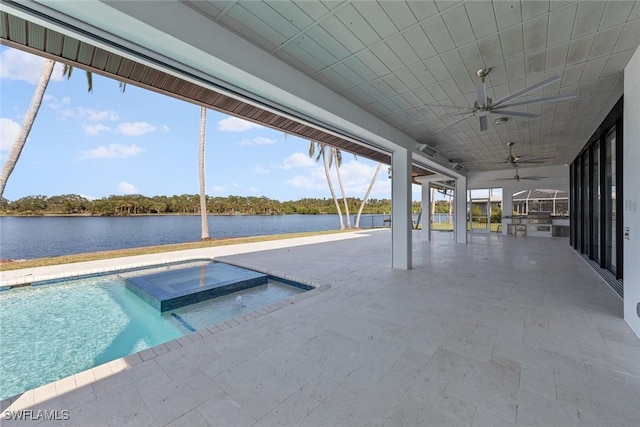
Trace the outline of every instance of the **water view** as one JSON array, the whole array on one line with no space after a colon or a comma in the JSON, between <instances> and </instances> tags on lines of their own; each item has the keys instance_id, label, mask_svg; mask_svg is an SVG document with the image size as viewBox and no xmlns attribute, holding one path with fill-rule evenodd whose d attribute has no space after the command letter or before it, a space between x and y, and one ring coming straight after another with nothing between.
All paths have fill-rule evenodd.
<instances>
[{"instance_id":1,"label":"water view","mask_svg":"<svg viewBox=\"0 0 640 427\"><path fill-rule=\"evenodd\" d=\"M28 259L118 249L198 241L200 237L200 216L138 216L116 217L0 217L0 259ZM210 235L213 239L314 231L333 230L338 229L338 219L336 215L288 215L266 216L244 215L240 216L209 216L209 225ZM381 227L388 224L383 221L390 217L383 215L362 215L361 228Z\"/></svg>"}]
</instances>

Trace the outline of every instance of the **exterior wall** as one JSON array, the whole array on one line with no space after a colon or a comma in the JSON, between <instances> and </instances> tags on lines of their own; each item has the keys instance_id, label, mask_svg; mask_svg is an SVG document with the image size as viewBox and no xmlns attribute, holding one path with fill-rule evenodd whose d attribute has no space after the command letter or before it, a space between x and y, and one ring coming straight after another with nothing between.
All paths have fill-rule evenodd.
<instances>
[{"instance_id":1,"label":"exterior wall","mask_svg":"<svg viewBox=\"0 0 640 427\"><path fill-rule=\"evenodd\" d=\"M623 177L624 215L623 226L630 228L630 240L623 239L624 267L624 319L632 328L636 335L640 337L640 319L637 309L640 299L640 246L640 185L640 169L637 164L640 158L640 49L637 49L624 71L624 95L623 154Z\"/></svg>"}]
</instances>

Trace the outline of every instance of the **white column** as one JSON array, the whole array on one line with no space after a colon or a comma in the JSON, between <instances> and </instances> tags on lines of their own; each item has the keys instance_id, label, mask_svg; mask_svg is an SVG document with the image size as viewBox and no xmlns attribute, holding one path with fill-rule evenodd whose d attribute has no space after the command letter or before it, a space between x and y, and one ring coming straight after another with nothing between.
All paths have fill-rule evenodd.
<instances>
[{"instance_id":1,"label":"white column","mask_svg":"<svg viewBox=\"0 0 640 427\"><path fill-rule=\"evenodd\" d=\"M456 178L455 193L455 223L454 228L457 243L467 243L467 181L465 177Z\"/></svg>"},{"instance_id":2,"label":"white column","mask_svg":"<svg viewBox=\"0 0 640 427\"><path fill-rule=\"evenodd\" d=\"M423 181L421 186L422 188L422 230L423 236L425 236L427 241L431 241L431 223L430 221L432 212L431 211L431 190L430 181Z\"/></svg>"},{"instance_id":3,"label":"white column","mask_svg":"<svg viewBox=\"0 0 640 427\"><path fill-rule=\"evenodd\" d=\"M512 222L511 218L513 215L513 201L512 197L513 191L510 186L505 185L502 189L502 217L503 215L502 224L502 234L508 234L508 227ZM506 215L510 218L505 218Z\"/></svg>"},{"instance_id":4,"label":"white column","mask_svg":"<svg viewBox=\"0 0 640 427\"><path fill-rule=\"evenodd\" d=\"M412 200L411 189L411 158L408 150L400 148L393 152L392 157L392 268L398 269L407 270L412 268L411 209Z\"/></svg>"}]
</instances>

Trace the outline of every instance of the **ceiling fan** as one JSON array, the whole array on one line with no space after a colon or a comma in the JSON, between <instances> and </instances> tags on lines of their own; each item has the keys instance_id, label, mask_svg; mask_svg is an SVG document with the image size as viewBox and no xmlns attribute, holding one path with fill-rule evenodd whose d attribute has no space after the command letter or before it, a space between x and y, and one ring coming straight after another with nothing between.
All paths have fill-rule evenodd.
<instances>
[{"instance_id":1,"label":"ceiling fan","mask_svg":"<svg viewBox=\"0 0 640 427\"><path fill-rule=\"evenodd\" d=\"M506 163L516 168L521 164L538 164L545 163L546 160L552 159L552 157L540 157L527 159L523 159L521 156L513 155L512 152L512 148L515 142L509 142L505 144L509 147L509 156L505 158L503 162L498 163Z\"/></svg>"},{"instance_id":2,"label":"ceiling fan","mask_svg":"<svg viewBox=\"0 0 640 427\"><path fill-rule=\"evenodd\" d=\"M516 102L508 102L525 95L535 90L540 89L559 80L559 76L551 77L506 96L494 102L487 94L485 78L489 73L492 68L482 68L476 72L477 76L481 78L481 82L476 84L477 99L474 103L473 107L467 107L451 105L427 105L427 106L458 109L463 111L459 113L448 114L451 115L464 115L463 117L444 127L438 130L438 132L456 124L470 117L475 116L479 117L480 130L485 132L488 128L488 116L492 113L497 113L506 116L533 118L540 117L536 114L506 110L504 109L531 104L574 99L577 95L573 94L569 95L558 95Z\"/></svg>"},{"instance_id":3,"label":"ceiling fan","mask_svg":"<svg viewBox=\"0 0 640 427\"><path fill-rule=\"evenodd\" d=\"M518 168L516 165L516 172L514 177L510 178L502 178L492 180L494 181L507 181L514 180L518 182L522 180L537 180L547 178L546 176L535 176L523 177L519 176L518 172Z\"/></svg>"}]
</instances>

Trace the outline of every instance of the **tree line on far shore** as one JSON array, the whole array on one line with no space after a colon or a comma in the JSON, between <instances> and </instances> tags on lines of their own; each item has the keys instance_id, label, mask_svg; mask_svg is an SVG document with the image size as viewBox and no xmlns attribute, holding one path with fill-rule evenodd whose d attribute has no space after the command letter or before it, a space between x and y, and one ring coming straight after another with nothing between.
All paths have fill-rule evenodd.
<instances>
[{"instance_id":1,"label":"tree line on far shore","mask_svg":"<svg viewBox=\"0 0 640 427\"><path fill-rule=\"evenodd\" d=\"M200 214L200 196L196 194L186 194L169 196L113 195L103 198L91 200L76 194L66 194L48 197L42 195L28 196L12 201L0 197L0 212L5 215L45 215L49 214L72 215L120 216L158 214ZM271 215L294 214L338 214L333 199L304 198L299 200L283 202L265 197L231 195L226 197L207 197L207 209L209 214L230 215ZM391 200L370 198L363 209L363 214L389 214L391 210ZM352 212L359 210L361 200L357 198L346 198ZM420 202L413 202L413 209L416 213L420 208Z\"/></svg>"}]
</instances>

